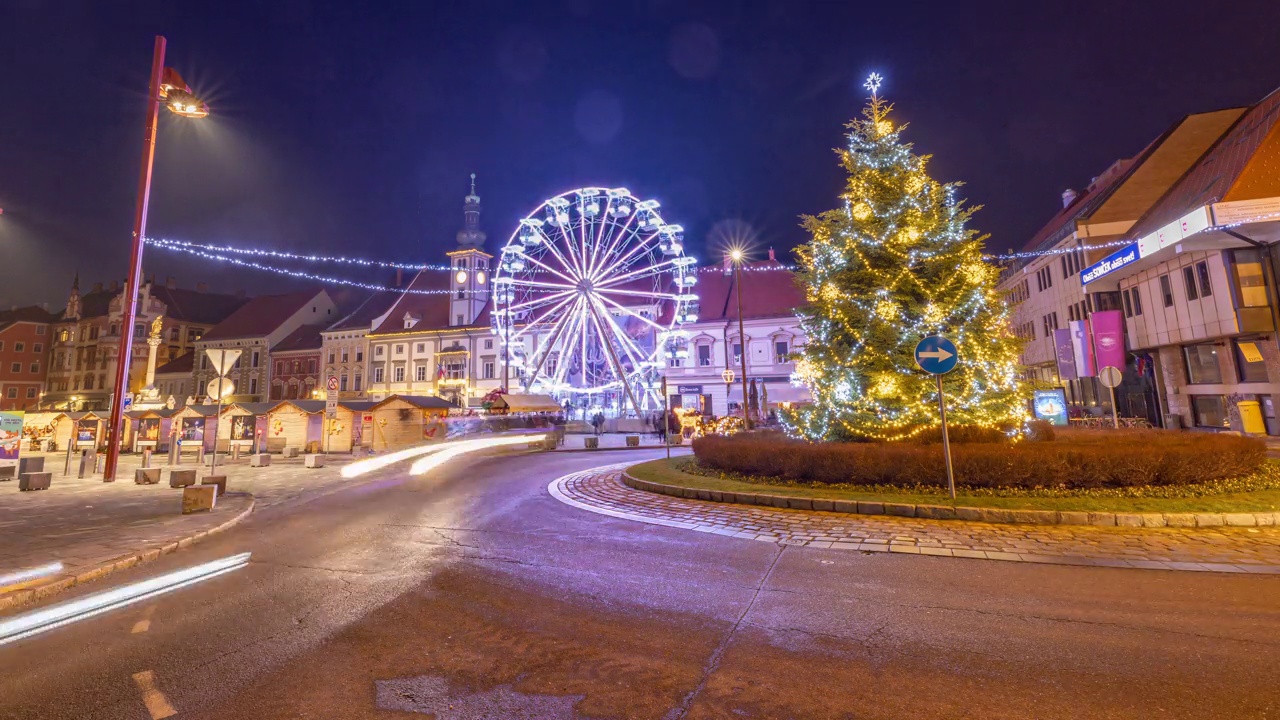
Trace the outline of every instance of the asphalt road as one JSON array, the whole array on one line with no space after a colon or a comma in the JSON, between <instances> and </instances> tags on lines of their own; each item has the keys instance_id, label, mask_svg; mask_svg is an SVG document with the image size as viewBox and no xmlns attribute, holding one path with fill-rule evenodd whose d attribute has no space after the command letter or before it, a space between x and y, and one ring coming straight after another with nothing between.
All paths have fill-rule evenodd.
<instances>
[{"instance_id":1,"label":"asphalt road","mask_svg":"<svg viewBox=\"0 0 1280 720\"><path fill-rule=\"evenodd\" d=\"M0 718L241 718L645 718L1280 718L1280 577L1068 567L786 547L607 518L563 505L545 492L550 479L594 465L655 456L657 452L544 454L456 462L417 479L399 473L301 505L269 508L222 536L87 587L93 592L247 550L254 553L249 567L149 601L0 648Z\"/></svg>"}]
</instances>

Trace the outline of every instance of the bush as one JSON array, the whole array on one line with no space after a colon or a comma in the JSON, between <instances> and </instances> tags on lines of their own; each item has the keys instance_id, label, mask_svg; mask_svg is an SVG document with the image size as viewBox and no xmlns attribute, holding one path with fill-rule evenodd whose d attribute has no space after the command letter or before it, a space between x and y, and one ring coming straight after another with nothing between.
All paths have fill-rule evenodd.
<instances>
[{"instance_id":1,"label":"bush","mask_svg":"<svg viewBox=\"0 0 1280 720\"><path fill-rule=\"evenodd\" d=\"M1051 487L1075 489L1196 484L1247 475L1258 470L1265 459L1265 445L1261 440L1231 435L1157 430L1094 430L1058 429L1055 439L1038 442L984 442L958 443L951 447L956 484L971 487ZM729 437L709 436L696 439L692 446L700 464L716 470L806 482L907 487L946 484L945 461L940 447L926 443L811 443L778 437L749 434Z\"/></svg>"}]
</instances>

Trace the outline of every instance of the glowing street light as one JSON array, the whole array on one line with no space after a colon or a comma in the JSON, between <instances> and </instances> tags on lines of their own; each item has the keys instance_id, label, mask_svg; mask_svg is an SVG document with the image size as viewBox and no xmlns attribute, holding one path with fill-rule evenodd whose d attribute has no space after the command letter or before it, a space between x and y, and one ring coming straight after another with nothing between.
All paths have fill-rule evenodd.
<instances>
[{"instance_id":1,"label":"glowing street light","mask_svg":"<svg viewBox=\"0 0 1280 720\"><path fill-rule=\"evenodd\" d=\"M130 271L122 295L121 336L108 430L108 446L104 469L104 482L114 481L118 462L125 395L128 391L128 381L134 333L133 328L142 271L143 244L154 157L159 108L162 101L169 110L182 117L203 119L209 112L207 105L197 98L175 70L164 66L166 39L158 35L155 40L148 98L144 142L132 240Z\"/></svg>"}]
</instances>

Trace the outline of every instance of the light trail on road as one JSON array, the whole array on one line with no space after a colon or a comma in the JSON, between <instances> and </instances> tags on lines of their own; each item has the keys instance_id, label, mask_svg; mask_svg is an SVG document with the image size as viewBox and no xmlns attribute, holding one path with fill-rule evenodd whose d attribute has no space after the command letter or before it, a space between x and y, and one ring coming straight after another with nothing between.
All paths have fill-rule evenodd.
<instances>
[{"instance_id":1,"label":"light trail on road","mask_svg":"<svg viewBox=\"0 0 1280 720\"><path fill-rule=\"evenodd\" d=\"M451 444L443 451L420 459L413 464L410 469L410 475L421 475L441 465L450 459L468 453L484 449L545 441L546 434L541 435L526 435L495 437L462 441Z\"/></svg>"}]
</instances>

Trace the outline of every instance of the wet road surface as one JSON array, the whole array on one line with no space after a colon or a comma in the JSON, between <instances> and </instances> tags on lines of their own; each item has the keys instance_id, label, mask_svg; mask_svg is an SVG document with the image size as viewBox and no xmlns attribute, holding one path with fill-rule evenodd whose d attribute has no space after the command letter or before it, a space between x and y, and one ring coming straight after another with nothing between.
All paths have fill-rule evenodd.
<instances>
[{"instance_id":1,"label":"wet road surface","mask_svg":"<svg viewBox=\"0 0 1280 720\"><path fill-rule=\"evenodd\" d=\"M1030 565L790 547L609 518L563 505L545 491L551 478L599 465L658 455L641 453L523 455L458 461L418 478L397 472L315 501L258 512L228 534L54 599L58 602L240 552L253 552L248 568L0 648L0 718L441 718L978 718L1280 718L1280 577Z\"/></svg>"}]
</instances>

